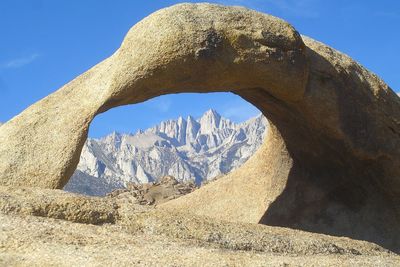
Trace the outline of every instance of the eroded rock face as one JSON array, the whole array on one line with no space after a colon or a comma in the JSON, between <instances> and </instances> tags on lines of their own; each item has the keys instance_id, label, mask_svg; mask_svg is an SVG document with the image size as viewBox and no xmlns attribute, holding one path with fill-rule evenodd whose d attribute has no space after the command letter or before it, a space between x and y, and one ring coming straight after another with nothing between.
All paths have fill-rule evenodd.
<instances>
[{"instance_id":1,"label":"eroded rock face","mask_svg":"<svg viewBox=\"0 0 400 267\"><path fill-rule=\"evenodd\" d=\"M183 4L159 11L141 21L129 31L120 48L113 55L52 94L35 104L3 126L0 133L0 142L5 145L0 148L1 158L0 165L1 183L8 185L30 185L49 188L61 188L72 174L79 159L80 150L86 138L89 125L95 115L116 106L141 102L158 95L181 92L242 91L251 88L268 88L268 92L275 96L293 101L301 98L305 89L308 70L304 44L299 34L288 24L280 19L245 9L202 4Z\"/></svg>"},{"instance_id":2,"label":"eroded rock face","mask_svg":"<svg viewBox=\"0 0 400 267\"><path fill-rule=\"evenodd\" d=\"M98 114L116 106L137 103L163 94L185 92L232 91L257 106L271 121L270 134L257 154L237 171L182 198L166 203L163 208L185 210L198 214L233 221L258 222L351 237L373 241L395 250L399 250L400 182L400 98L381 80L348 57L333 49L306 37L301 37L293 27L280 19L243 8L203 4L182 4L158 11L137 24L129 31L120 48L110 57L44 99L33 105L0 128L0 184L11 186L35 186L45 188L62 188L75 170L90 122Z\"/></svg>"},{"instance_id":3,"label":"eroded rock face","mask_svg":"<svg viewBox=\"0 0 400 267\"><path fill-rule=\"evenodd\" d=\"M194 182L179 182L172 176L166 175L168 176L161 177L158 182L153 182L141 184L129 183L128 184L126 189L118 189L106 195L109 197L119 197L122 195L135 198L135 199L139 205L158 205L177 198L190 193L197 189L197 187Z\"/></svg>"}]
</instances>

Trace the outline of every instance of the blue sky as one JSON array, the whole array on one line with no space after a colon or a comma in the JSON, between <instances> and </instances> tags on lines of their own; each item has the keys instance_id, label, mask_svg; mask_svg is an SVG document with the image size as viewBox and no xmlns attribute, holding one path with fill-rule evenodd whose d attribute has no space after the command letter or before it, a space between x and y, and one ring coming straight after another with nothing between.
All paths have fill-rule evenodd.
<instances>
[{"instance_id":1,"label":"blue sky","mask_svg":"<svg viewBox=\"0 0 400 267\"><path fill-rule=\"evenodd\" d=\"M33 103L52 92L110 55L117 49L129 28L144 17L161 8L180 2L203 2L201 1L172 1L164 0L144 1L122 0L108 1L102 0L0 0L0 121L7 121ZM396 91L400 90L399 68L400 56L400 1L386 0L375 1L369 0L242 0L223 0L210 2L231 5L241 5L280 17L288 21L301 33L323 42L347 54L381 77ZM256 109L235 95L226 93L192 94L169 95L153 99L145 103L117 108L98 116L91 126L90 135L95 137L102 136L115 130L121 132L131 132L149 127L164 119L190 115L199 116L210 107L235 121L241 121L259 113Z\"/></svg>"}]
</instances>

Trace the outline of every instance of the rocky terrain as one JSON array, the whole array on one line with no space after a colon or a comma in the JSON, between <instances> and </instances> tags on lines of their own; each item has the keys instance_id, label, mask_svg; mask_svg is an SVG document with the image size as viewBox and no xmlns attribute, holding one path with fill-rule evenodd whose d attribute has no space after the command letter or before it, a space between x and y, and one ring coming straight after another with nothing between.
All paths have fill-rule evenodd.
<instances>
[{"instance_id":1,"label":"rocky terrain","mask_svg":"<svg viewBox=\"0 0 400 267\"><path fill-rule=\"evenodd\" d=\"M179 4L156 12L133 26L115 53L55 92L31 106L0 127L0 263L6 266L80 265L204 266L208 265L257 266L399 266L400 238L400 98L384 81L341 52L300 34L288 23L275 17L244 8L207 4ZM103 198L79 195L61 190L75 171L87 136L90 123L96 115L118 106L138 103L163 94L186 92L206 92L231 91L253 104L269 119L268 135L256 153L239 168L188 194L156 205L140 205L140 200L150 191L149 201L166 200L169 196L141 188ZM171 186L172 194L181 189Z\"/></svg>"},{"instance_id":2,"label":"rocky terrain","mask_svg":"<svg viewBox=\"0 0 400 267\"><path fill-rule=\"evenodd\" d=\"M284 228L253 224L228 222L189 214L185 212L164 211L153 206L140 204L136 196L128 191L103 198L81 196L58 190L46 190L34 188L25 188L13 189L0 187L0 266L102 266L106 265L165 266L338 266L399 266L400 258L393 253L375 244L342 237L335 237ZM166 179L164 183L169 183L172 179Z\"/></svg>"},{"instance_id":3,"label":"rocky terrain","mask_svg":"<svg viewBox=\"0 0 400 267\"><path fill-rule=\"evenodd\" d=\"M158 125L135 134L124 134L114 133L100 139L89 138L84 145L76 171L64 188L67 191L89 195L102 196L118 188L125 188L128 183L141 183L156 182L160 178L166 175L174 176L180 182L192 181L198 184L214 178L219 175L227 173L241 166L259 148L265 137L267 126L267 120L261 115L239 124L234 123L224 118L214 110L209 110L197 120L190 116L186 119L181 117L175 120L170 120L162 122Z\"/></svg>"},{"instance_id":4,"label":"rocky terrain","mask_svg":"<svg viewBox=\"0 0 400 267\"><path fill-rule=\"evenodd\" d=\"M135 203L142 205L156 205L164 203L168 201L193 192L197 188L194 182L180 182L176 180L173 176L164 176L157 182L153 182L141 184L128 183L127 188L115 190L107 195L109 197L121 197L121 195L127 195L132 196L137 199Z\"/></svg>"}]
</instances>

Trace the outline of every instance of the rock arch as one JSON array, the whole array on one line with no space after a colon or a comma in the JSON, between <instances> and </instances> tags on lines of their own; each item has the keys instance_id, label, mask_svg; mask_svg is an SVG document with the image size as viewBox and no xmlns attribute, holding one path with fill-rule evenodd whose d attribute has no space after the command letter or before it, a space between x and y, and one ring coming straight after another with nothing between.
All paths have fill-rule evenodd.
<instances>
[{"instance_id":1,"label":"rock arch","mask_svg":"<svg viewBox=\"0 0 400 267\"><path fill-rule=\"evenodd\" d=\"M35 186L45 188L61 188L69 179L76 167L83 144L87 137L88 127L94 116L116 106L137 103L162 94L185 92L232 91L257 106L269 119L272 125L271 133L263 146L251 160L234 173L185 197L166 204L163 208L188 209L196 213L228 220L271 224L369 240L395 249L399 249L400 175L400 98L380 79L346 56L320 43L298 34L292 26L280 19L243 8L203 4L180 4L154 13L137 24L129 31L120 48L111 56L44 99L31 106L0 128L0 184L8 186Z\"/></svg>"}]
</instances>

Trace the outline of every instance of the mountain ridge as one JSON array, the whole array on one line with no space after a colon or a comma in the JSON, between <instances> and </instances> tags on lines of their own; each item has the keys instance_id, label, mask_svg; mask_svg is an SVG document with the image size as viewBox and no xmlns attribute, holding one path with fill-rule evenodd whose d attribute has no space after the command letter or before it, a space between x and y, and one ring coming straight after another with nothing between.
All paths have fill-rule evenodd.
<instances>
[{"instance_id":1,"label":"mountain ridge","mask_svg":"<svg viewBox=\"0 0 400 267\"><path fill-rule=\"evenodd\" d=\"M133 134L127 134L115 132L101 138L88 138L82 150L80 161L74 174L64 189L72 192L90 195L102 196L115 189L126 187L127 183L146 183L156 181L166 175L172 175L179 181L194 181L198 184L235 169L245 162L257 149L262 143L267 127L267 120L261 114L242 123L235 123L221 116L217 111L210 109L197 119L187 115L186 119L181 116L176 119L165 120L154 126L144 130L140 130Z\"/></svg>"}]
</instances>

